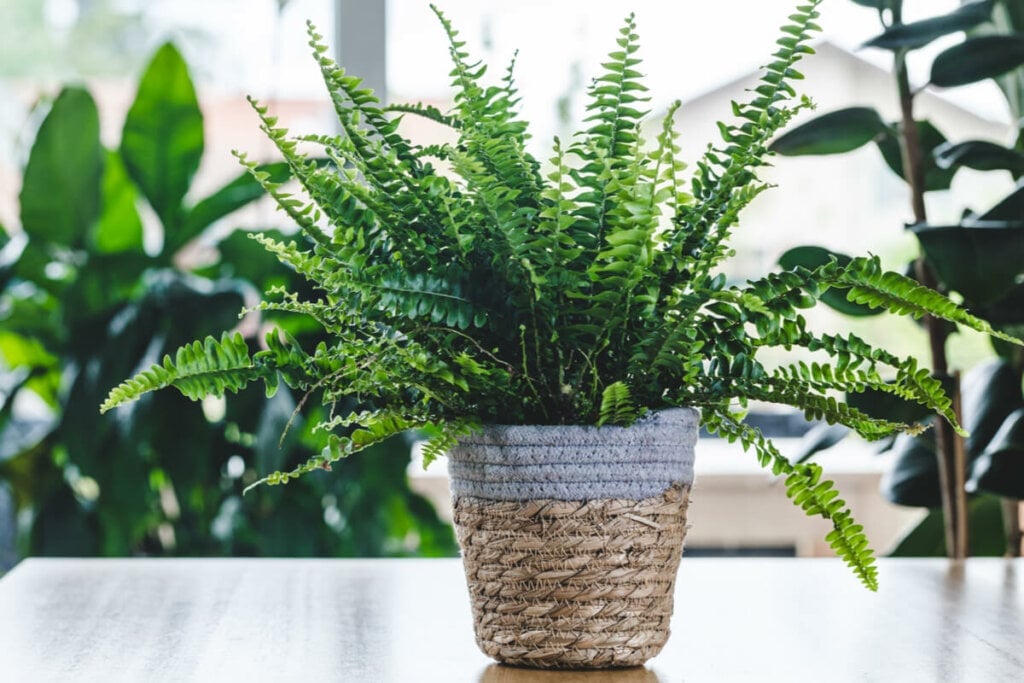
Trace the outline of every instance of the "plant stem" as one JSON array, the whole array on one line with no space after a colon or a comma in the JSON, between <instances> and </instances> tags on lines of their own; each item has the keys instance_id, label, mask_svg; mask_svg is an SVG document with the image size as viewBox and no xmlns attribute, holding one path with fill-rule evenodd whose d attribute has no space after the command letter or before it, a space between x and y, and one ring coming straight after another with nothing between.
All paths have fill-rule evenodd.
<instances>
[{"instance_id":1,"label":"plant stem","mask_svg":"<svg viewBox=\"0 0 1024 683\"><path fill-rule=\"evenodd\" d=\"M1024 543L1024 530L1022 530L1021 517L1024 506L1019 499L1009 498L1003 498L1002 506L1007 549L1006 550L1006 557L1021 557Z\"/></svg>"},{"instance_id":2,"label":"plant stem","mask_svg":"<svg viewBox=\"0 0 1024 683\"><path fill-rule=\"evenodd\" d=\"M936 415L936 453L942 497L947 556L956 559L966 558L968 545L966 493L964 489L966 465L962 440L945 420ZM919 134L913 111L914 99L911 91L904 52L896 52L895 69L898 87L902 119L900 141L903 163L904 176L911 189L911 202L915 225L928 222L924 199L925 187L925 171ZM945 345L949 332L945 322L926 315L925 320L931 354L933 371L939 379L949 378ZM918 278L922 285L938 291L938 281L922 254L917 260L915 266ZM953 378L951 393L955 410L959 416L959 378Z\"/></svg>"}]
</instances>

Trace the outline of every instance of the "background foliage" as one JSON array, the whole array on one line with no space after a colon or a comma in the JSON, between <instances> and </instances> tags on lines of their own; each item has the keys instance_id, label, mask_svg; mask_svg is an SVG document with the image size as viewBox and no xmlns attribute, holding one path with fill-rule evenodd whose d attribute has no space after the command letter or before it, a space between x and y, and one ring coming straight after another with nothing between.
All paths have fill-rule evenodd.
<instances>
[{"instance_id":1,"label":"background foliage","mask_svg":"<svg viewBox=\"0 0 1024 683\"><path fill-rule=\"evenodd\" d=\"M1018 0L984 0L967 2L951 13L905 24L900 20L900 0L856 0L877 10L885 31L866 42L864 46L892 51L896 65L894 89L904 102L904 112L912 111L913 95L905 74L905 55L944 36L964 32L966 37L937 55L931 66L927 88L953 87L993 79L1005 96L1016 135L1009 147L995 141L950 139L930 120L917 120L914 132L902 121L885 121L873 107L855 107L828 112L784 134L771 145L782 155L841 154L873 143L893 171L908 183L916 220L908 225L920 244L920 264L911 261L906 271L942 292L959 294L965 306L1000 330L1019 336L1024 329L1024 168L1024 1ZM1002 554L1008 547L996 496L1008 499L1008 524L1019 514L1015 502L1024 495L1024 352L993 338L994 358L981 364L963 376L960 401L964 425L971 434L962 444L964 455L962 477L967 492L976 497L969 505L972 554ZM941 458L937 453L934 433L900 437L888 444L895 452L895 465L883 483L883 494L895 504L932 508L929 518L895 550L901 554L943 554L947 547L942 534ZM924 194L947 191L960 169L1010 174L1017 184L1010 194L993 205L967 207L956 225L932 225L924 214ZM931 420L929 412L875 391L848 395L850 403L869 413L911 421ZM835 255L819 247L807 246L790 250L780 261L785 265L813 266ZM945 369L945 342L956 329L931 320L934 368ZM848 315L871 315L876 312L827 297L823 301ZM808 453L841 437L841 430L808 448ZM947 375L940 378L955 392L955 377ZM913 147L915 163L907 164L907 146ZM910 177L916 167L921 179Z\"/></svg>"},{"instance_id":2,"label":"background foliage","mask_svg":"<svg viewBox=\"0 0 1024 683\"><path fill-rule=\"evenodd\" d=\"M206 197L192 199L188 193L204 149L202 116L186 64L172 44L159 48L142 76L116 151L100 143L98 111L87 89L66 87L54 100L31 149L20 197L22 230L0 230L0 483L12 488L20 513L21 553L45 555L366 555L396 554L447 554L454 551L453 535L427 502L408 488L409 443L398 439L379 445L374 460L345 462L334 475L310 477L289 490L268 490L243 499L239 493L255 472L282 467L306 457L312 436L307 417L299 417L280 447L277 441L297 401L287 389L268 399L261 392L244 392L224 403L195 404L175 394L155 395L116 415L99 418L95 409L114 383L195 337L238 325L238 311L264 289L279 284L302 290L306 284L238 231L218 240L219 261L201 263L191 256L197 243L217 240L233 212L264 195L261 186L246 172ZM306 343L317 344L319 332L299 319L280 315L275 322ZM252 315L242 324L251 336L261 323ZM283 172L281 164L264 168L274 178Z\"/></svg>"}]
</instances>

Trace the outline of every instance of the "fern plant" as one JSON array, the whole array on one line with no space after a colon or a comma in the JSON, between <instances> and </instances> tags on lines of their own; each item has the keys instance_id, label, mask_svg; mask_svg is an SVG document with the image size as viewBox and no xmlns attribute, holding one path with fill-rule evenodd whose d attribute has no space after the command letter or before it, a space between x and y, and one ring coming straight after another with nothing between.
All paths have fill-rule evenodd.
<instances>
[{"instance_id":1,"label":"fern plant","mask_svg":"<svg viewBox=\"0 0 1024 683\"><path fill-rule=\"evenodd\" d=\"M112 390L103 412L169 385L192 397L223 394L260 379L272 393L280 381L331 406L355 397L366 410L332 415L320 425L327 446L292 470L270 473L258 483L282 484L408 429L426 434L428 462L481 423L556 424L627 424L647 411L676 406L697 406L708 429L755 452L760 464L786 477L786 492L800 508L833 522L828 541L870 589L877 587L876 570L863 531L816 464L792 464L754 427L742 423L742 409L752 400L796 406L810 417L847 425L871 440L919 427L872 418L834 398L836 392L870 387L920 402L957 422L941 386L913 358L899 358L852 335L819 334L809 329L801 312L830 290L845 291L848 299L903 315L933 315L1016 342L941 296L881 267L874 257L781 271L745 284L730 284L716 269L732 253L727 242L742 209L768 186L756 174L766 163L768 141L809 101L794 94L795 62L808 53L818 0L799 6L749 100L732 104L736 122L720 124L723 142L708 149L690 174L678 156L673 103L652 146L640 131L649 98L640 78L635 18L629 15L606 64L589 89L587 128L565 142L555 139L550 164L542 164L527 151L527 125L516 116L517 93L511 65L495 85L485 82L486 65L471 59L446 17L434 8L450 41L455 106L447 114L426 106L381 107L374 95L328 57L321 36L309 25L310 46L336 110L341 134L291 137L262 104L252 104L302 191L293 195L242 154L238 156L303 233L291 243L253 236L314 285L320 297L306 301L287 291L271 291L258 309L303 313L321 324L335 342L307 350L276 331L267 337L265 349L250 355L238 334L193 344ZM457 142L423 147L398 132L404 115L424 116L455 130ZM820 351L824 362L767 367L757 356L768 346ZM316 164L313 155L331 158L333 167Z\"/></svg>"}]
</instances>

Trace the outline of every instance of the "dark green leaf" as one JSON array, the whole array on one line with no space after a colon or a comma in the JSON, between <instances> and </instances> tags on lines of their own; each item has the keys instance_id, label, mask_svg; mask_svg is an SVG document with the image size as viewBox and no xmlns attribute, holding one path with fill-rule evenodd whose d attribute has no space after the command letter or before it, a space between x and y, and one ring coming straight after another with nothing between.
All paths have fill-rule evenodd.
<instances>
[{"instance_id":1,"label":"dark green leaf","mask_svg":"<svg viewBox=\"0 0 1024 683\"><path fill-rule=\"evenodd\" d=\"M1004 0L997 3L993 12L991 24L983 25L972 31L971 35L1004 34L1019 34L1024 31L1024 4L1013 1ZM1024 116L1024 70L1011 70L994 80L1004 94L1013 120L1021 120Z\"/></svg>"},{"instance_id":2,"label":"dark green leaf","mask_svg":"<svg viewBox=\"0 0 1024 683\"><path fill-rule=\"evenodd\" d=\"M100 208L100 181L102 174L104 152L100 142L98 113L91 95L82 88L73 87L62 90L41 126L31 151L24 175L20 197L22 227L32 239L70 246L79 246L96 219Z\"/></svg>"},{"instance_id":3,"label":"dark green leaf","mask_svg":"<svg viewBox=\"0 0 1024 683\"><path fill-rule=\"evenodd\" d=\"M990 16L993 4L992 0L983 0L963 5L948 14L905 24L899 24L889 27L886 31L865 43L864 47L875 47L893 50L919 48L942 36L955 32L968 30L988 20Z\"/></svg>"},{"instance_id":4,"label":"dark green leaf","mask_svg":"<svg viewBox=\"0 0 1024 683\"><path fill-rule=\"evenodd\" d=\"M886 125L875 109L867 107L854 107L827 113L797 127L777 138L770 146L771 151L787 156L836 154L848 152L863 146L887 131Z\"/></svg>"},{"instance_id":5,"label":"dark green leaf","mask_svg":"<svg viewBox=\"0 0 1024 683\"><path fill-rule=\"evenodd\" d=\"M927 507L932 508L941 506L941 494L933 431L929 430L925 434L915 437L903 434L897 438L892 450L895 458L892 468L886 473L881 482L882 495L893 504L915 507Z\"/></svg>"},{"instance_id":6,"label":"dark green leaf","mask_svg":"<svg viewBox=\"0 0 1024 683\"><path fill-rule=\"evenodd\" d=\"M60 482L59 488L40 504L40 508L35 513L31 530L31 545L36 555L64 557L97 555L99 551L99 526L95 515L87 511L64 482Z\"/></svg>"},{"instance_id":7,"label":"dark green leaf","mask_svg":"<svg viewBox=\"0 0 1024 683\"><path fill-rule=\"evenodd\" d=\"M986 35L971 38L940 53L935 59L932 65L930 80L932 84L942 87L951 87L971 83L1001 75L1024 64L1024 37L1017 35Z\"/></svg>"},{"instance_id":8,"label":"dark green leaf","mask_svg":"<svg viewBox=\"0 0 1024 683\"><path fill-rule=\"evenodd\" d=\"M981 453L990 449L993 438L1010 413L1024 405L1019 373L1014 370L1011 363L1000 359L989 359L978 364L964 376L961 389L963 425L971 434L965 441L966 454L969 460L976 459Z\"/></svg>"},{"instance_id":9,"label":"dark green leaf","mask_svg":"<svg viewBox=\"0 0 1024 683\"><path fill-rule=\"evenodd\" d=\"M1006 497L1024 499L1024 408L1019 408L1007 417L985 451L973 464L967 486L969 492L985 491Z\"/></svg>"},{"instance_id":10,"label":"dark green leaf","mask_svg":"<svg viewBox=\"0 0 1024 683\"><path fill-rule=\"evenodd\" d=\"M181 202L199 165L203 150L203 121L187 66L176 48L168 42L159 49L148 66L140 82L137 94L125 121L121 145L121 153L129 174L138 185L160 218L166 231L165 239L168 244L177 244L176 234L183 212Z\"/></svg>"},{"instance_id":11,"label":"dark green leaf","mask_svg":"<svg viewBox=\"0 0 1024 683\"><path fill-rule=\"evenodd\" d=\"M1009 195L988 211L977 218L978 221L988 222L989 221L1003 221L1020 222L1024 216L1024 182L1019 182L1017 188Z\"/></svg>"},{"instance_id":12,"label":"dark green leaf","mask_svg":"<svg viewBox=\"0 0 1024 683\"><path fill-rule=\"evenodd\" d=\"M24 248L24 239L21 240L21 246L12 243L12 239L4 230L2 225L0 225L0 292L4 291Z\"/></svg>"},{"instance_id":13,"label":"dark green leaf","mask_svg":"<svg viewBox=\"0 0 1024 683\"><path fill-rule=\"evenodd\" d=\"M178 233L174 236L168 250L172 252L189 240L198 235L211 224L264 195L264 190L247 169L229 183L197 203L188 213ZM269 173L269 181L279 183L287 181L290 177L287 163L279 162L260 166L257 170Z\"/></svg>"},{"instance_id":14,"label":"dark green leaf","mask_svg":"<svg viewBox=\"0 0 1024 683\"><path fill-rule=\"evenodd\" d=\"M1005 542L1000 498L992 496L982 496L968 501L969 554L973 556L1001 556L1005 551ZM931 510L923 520L903 537L889 554L893 557L946 557L943 518L941 509Z\"/></svg>"},{"instance_id":15,"label":"dark green leaf","mask_svg":"<svg viewBox=\"0 0 1024 683\"><path fill-rule=\"evenodd\" d=\"M211 276L218 275L242 279L252 283L260 290L266 291L275 286L286 286L291 291L300 291L305 280L283 265L262 245L247 235L251 231L234 230L216 245L221 258L215 272L211 270ZM252 231L283 243L296 239L296 235L287 235L276 229Z\"/></svg>"},{"instance_id":16,"label":"dark green leaf","mask_svg":"<svg viewBox=\"0 0 1024 683\"><path fill-rule=\"evenodd\" d=\"M966 227L956 226L940 227L918 226L913 229L928 260L940 281L950 289L959 292L971 304L989 304L1002 298L1015 287L1019 275L1024 272L1024 224L1013 227Z\"/></svg>"},{"instance_id":17,"label":"dark green leaf","mask_svg":"<svg viewBox=\"0 0 1024 683\"><path fill-rule=\"evenodd\" d=\"M1007 170L1013 173L1024 173L1024 155L1020 152L986 141L974 140L956 144L945 143L934 150L935 161L939 168L945 169L966 167L984 171L997 170Z\"/></svg>"},{"instance_id":18,"label":"dark green leaf","mask_svg":"<svg viewBox=\"0 0 1024 683\"><path fill-rule=\"evenodd\" d=\"M846 398L849 405L873 417L911 424L922 420L933 414L927 407L912 401L904 399L889 393L873 389L867 389L860 392L851 392L847 394Z\"/></svg>"},{"instance_id":19,"label":"dark green leaf","mask_svg":"<svg viewBox=\"0 0 1024 683\"><path fill-rule=\"evenodd\" d=\"M1019 284L1004 297L989 305L977 308L977 314L988 321L998 329L1007 329L1024 326L1024 284ZM1015 344L1007 348L1007 357L1011 357Z\"/></svg>"},{"instance_id":20,"label":"dark green leaf","mask_svg":"<svg viewBox=\"0 0 1024 683\"><path fill-rule=\"evenodd\" d=\"M102 188L103 209L93 234L92 245L99 253L114 253L128 251L143 251L143 228L141 220L136 209L137 191L128 177L119 155L113 152L107 152Z\"/></svg>"},{"instance_id":21,"label":"dark green leaf","mask_svg":"<svg viewBox=\"0 0 1024 683\"><path fill-rule=\"evenodd\" d=\"M852 260L849 256L816 246L800 246L788 250L779 258L779 263L783 268L790 269L799 266L812 270L827 263L833 258L841 265L846 265ZM878 315L883 311L866 305L848 301L845 290L830 289L821 296L821 301L841 313L857 317Z\"/></svg>"},{"instance_id":22,"label":"dark green leaf","mask_svg":"<svg viewBox=\"0 0 1024 683\"><path fill-rule=\"evenodd\" d=\"M807 461L817 453L828 449L835 445L851 433L851 429L839 424L819 423L806 432L799 442L797 451L791 459L794 463L801 463Z\"/></svg>"},{"instance_id":23,"label":"dark green leaf","mask_svg":"<svg viewBox=\"0 0 1024 683\"><path fill-rule=\"evenodd\" d=\"M925 191L949 190L955 170L938 168L934 160L934 150L947 142L946 138L930 121L917 121L918 133L923 155L923 162L925 166ZM900 178L904 178L903 169L902 153L899 141L895 134L890 134L877 139L875 141L887 164Z\"/></svg>"},{"instance_id":24,"label":"dark green leaf","mask_svg":"<svg viewBox=\"0 0 1024 683\"><path fill-rule=\"evenodd\" d=\"M851 0L856 4L866 7L882 10L890 7L893 1L894 0Z\"/></svg>"},{"instance_id":25,"label":"dark green leaf","mask_svg":"<svg viewBox=\"0 0 1024 683\"><path fill-rule=\"evenodd\" d=\"M126 251L112 254L94 254L90 257L88 266L80 269L74 283L64 295L65 321L73 334L84 332L76 325L92 321L94 316L109 313L126 299L138 294L142 286L140 278L145 269L153 265L152 259L140 251ZM93 340L82 339L79 343L86 344Z\"/></svg>"}]
</instances>

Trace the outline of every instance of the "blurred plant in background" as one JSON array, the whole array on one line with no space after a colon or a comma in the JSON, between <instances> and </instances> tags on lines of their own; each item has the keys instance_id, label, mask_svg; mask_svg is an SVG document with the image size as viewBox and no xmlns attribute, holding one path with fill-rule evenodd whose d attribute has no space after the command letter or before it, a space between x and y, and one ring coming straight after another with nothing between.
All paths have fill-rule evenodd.
<instances>
[{"instance_id":1,"label":"blurred plant in background","mask_svg":"<svg viewBox=\"0 0 1024 683\"><path fill-rule=\"evenodd\" d=\"M159 48L141 79L117 150L106 150L100 142L98 110L88 90L66 86L54 100L32 146L20 196L21 230L0 228L0 485L12 490L18 511L19 551L26 555L338 555L453 554L454 537L427 501L410 490L406 476L410 444L395 440L381 445L371 457L340 463L335 472L242 498L239 491L259 473L287 467L306 458L316 415L296 416L285 440L278 442L298 400L282 388L271 400L256 391L200 406L172 393L156 395L127 410L100 418L96 407L120 379L148 366L187 341L238 324L238 312L260 292L277 283L298 291L305 283L237 229L216 243L220 261L201 263L194 258L197 242L216 240L223 219L262 196L262 190L247 172L197 202L185 199L204 150L203 121L187 66L171 43ZM298 318L274 320L277 325L315 347L317 331ZM254 340L261 322L248 317L240 323ZM282 180L286 174L282 164L270 164L264 169Z\"/></svg>"},{"instance_id":2,"label":"blurred plant in background","mask_svg":"<svg viewBox=\"0 0 1024 683\"><path fill-rule=\"evenodd\" d=\"M902 22L902 0L853 0L877 10L884 30L864 45L893 52L895 88L901 104L902 120L887 123L872 107L854 107L826 113L776 139L772 149L782 155L841 154L874 142L891 170L906 181L914 220L907 226L917 237L921 254L906 270L929 287L961 296L966 307L1002 331L1020 335L1024 328L1024 32L1024 0L974 0L950 13L910 23ZM899 436L891 446L895 451L894 468L883 482L883 495L896 504L932 508L931 514L895 549L896 554L920 555L1021 554L1020 501L1024 496L1024 354L993 339L996 357L979 365L964 376L962 384L947 365L946 344L955 327L926 317L933 369L962 407L962 423L972 435L964 441L937 421L936 429L917 437ZM914 91L907 72L907 54L941 37L966 31L966 38L935 56L926 87L948 88L994 79L1006 98L1016 139L1008 146L985 140L952 141L930 121L914 119ZM933 225L927 220L925 193L946 191L961 168L1010 174L1017 184L1010 194L990 208L966 208L957 225ZM876 391L848 397L851 404L870 414L906 421L934 419L910 404ZM834 257L847 261L848 257L807 245L788 251L781 260L783 264L813 267ZM841 429L824 428L809 439L804 455L831 445L845 435ZM823 299L848 316L873 315L867 308L836 297Z\"/></svg>"}]
</instances>

